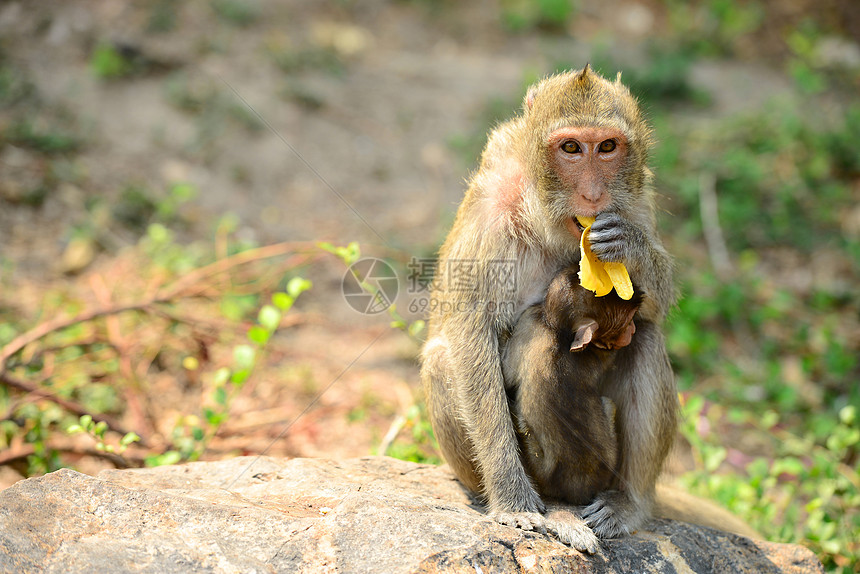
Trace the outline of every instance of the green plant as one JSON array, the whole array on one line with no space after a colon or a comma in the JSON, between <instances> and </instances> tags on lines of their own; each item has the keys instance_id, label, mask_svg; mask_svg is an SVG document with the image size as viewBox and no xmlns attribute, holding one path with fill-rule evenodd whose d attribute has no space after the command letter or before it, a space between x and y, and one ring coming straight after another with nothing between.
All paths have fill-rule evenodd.
<instances>
[{"instance_id":1,"label":"green plant","mask_svg":"<svg viewBox=\"0 0 860 574\"><path fill-rule=\"evenodd\" d=\"M96 46L91 56L90 62L90 66L93 72L98 78L107 80L120 78L128 76L132 74L136 71L134 63L118 48L114 44L103 42Z\"/></svg>"},{"instance_id":2,"label":"green plant","mask_svg":"<svg viewBox=\"0 0 860 574\"><path fill-rule=\"evenodd\" d=\"M709 0L691 3L680 0L665 0L669 23L676 39L683 50L697 56L725 56L734 54L761 29L766 22L768 15L764 5L757 1L739 3L728 0Z\"/></svg>"},{"instance_id":3,"label":"green plant","mask_svg":"<svg viewBox=\"0 0 860 574\"><path fill-rule=\"evenodd\" d=\"M255 2L247 0L211 0L210 5L218 17L229 24L239 27L245 27L251 25L259 19L260 15L260 10L259 5Z\"/></svg>"},{"instance_id":4,"label":"green plant","mask_svg":"<svg viewBox=\"0 0 860 574\"><path fill-rule=\"evenodd\" d=\"M108 424L104 421L95 422L91 415L82 415L76 424L72 424L66 428L66 433L70 434L85 433L96 441L95 448L100 451L122 454L126 451L129 445L140 440L140 438L135 432L128 432L121 437L116 445L106 442L106 433L108 429Z\"/></svg>"},{"instance_id":5,"label":"green plant","mask_svg":"<svg viewBox=\"0 0 860 574\"><path fill-rule=\"evenodd\" d=\"M403 441L393 441L384 452L379 453L403 460L420 463L431 464L441 464L441 459L435 454L439 451L425 407L416 404L409 409L399 422L400 427L410 431L409 440Z\"/></svg>"},{"instance_id":6,"label":"green plant","mask_svg":"<svg viewBox=\"0 0 860 574\"><path fill-rule=\"evenodd\" d=\"M693 395L684 403L681 433L692 447L697 468L683 477L682 481L690 491L717 500L744 518L767 538L787 542L803 541L818 553L828 570L850 573L860 558L860 509L860 463L857 456L860 445L860 427L857 420L857 406L846 406L815 431L801 436L786 431L776 411L767 411L763 417L750 416L743 411L722 409ZM745 425L768 439L770 452L743 464L729 462L731 449L726 446L723 438L736 432L738 425ZM736 450L731 458L744 460Z\"/></svg>"},{"instance_id":7,"label":"green plant","mask_svg":"<svg viewBox=\"0 0 860 574\"><path fill-rule=\"evenodd\" d=\"M533 2L522 0L504 0L501 4L501 18L504 25L509 29L516 32L537 28L543 28L549 30L562 30L575 14L576 10L576 3L572 0L540 0Z\"/></svg>"},{"instance_id":8,"label":"green plant","mask_svg":"<svg viewBox=\"0 0 860 574\"><path fill-rule=\"evenodd\" d=\"M265 304L259 310L256 323L249 328L247 334L248 343L236 344L232 350L232 363L230 367L222 367L213 374L209 383L209 397L202 409L200 416L184 417L173 431L174 443L177 449L151 455L146 458L146 466L156 466L175 463L184 460L198 460L220 428L229 417L231 405L253 372L270 339L279 327L284 314L290 310L300 294L312 287L311 281L294 276L287 284L285 291L275 292L271 298L271 304ZM182 360L183 369L195 373L200 367L199 360L191 354Z\"/></svg>"},{"instance_id":9,"label":"green plant","mask_svg":"<svg viewBox=\"0 0 860 574\"><path fill-rule=\"evenodd\" d=\"M116 259L110 273L123 289L115 293L102 276L94 275L89 282L95 303L82 301L69 289L48 293L41 308L47 318L26 327L14 322L0 349L0 407L9 413L0 436L0 446L13 449L0 456L0 465L27 461L27 474L52 471L61 466L67 453L102 457L116 465L162 464L200 458L227 417L234 397L249 378L269 340L300 293L309 288L310 283L296 276L285 283L284 290L269 291L306 256L295 253L302 245L283 244L247 249L212 260L210 255L175 244L167 228L153 224L138 246ZM117 417L127 404L131 407L156 398L148 395L148 377L157 362L177 376L205 382L206 393L201 393L200 415L182 415L170 436L160 437L150 428L127 429ZM243 316L224 325L215 337L204 325L220 298L239 292L259 298L261 291L272 292L270 304L260 306L255 323L247 331L247 342L235 343L227 334L242 324ZM231 348L230 366L217 368L208 357L209 348ZM59 430L88 435L96 448L87 450L80 442L68 443L57 437ZM32 402L19 401L10 390L32 396ZM270 263L286 257L286 263Z\"/></svg>"},{"instance_id":10,"label":"green plant","mask_svg":"<svg viewBox=\"0 0 860 574\"><path fill-rule=\"evenodd\" d=\"M643 102L647 109L660 108L664 109L672 105L690 102L705 106L709 100L708 94L694 88L690 80L690 72L696 61L695 56L688 52L652 41L647 48L648 59L646 64L632 67L622 66L613 59L608 48L599 48L596 52L590 65L607 78L615 78L620 71L623 83L629 87L633 94ZM555 68L562 69L581 67L571 62L558 62Z\"/></svg>"}]
</instances>

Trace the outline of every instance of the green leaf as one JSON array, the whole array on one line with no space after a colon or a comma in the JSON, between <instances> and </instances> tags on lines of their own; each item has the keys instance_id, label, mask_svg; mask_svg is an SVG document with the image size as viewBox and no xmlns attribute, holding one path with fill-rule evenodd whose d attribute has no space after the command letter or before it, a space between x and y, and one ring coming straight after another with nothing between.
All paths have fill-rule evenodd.
<instances>
[{"instance_id":1,"label":"green leaf","mask_svg":"<svg viewBox=\"0 0 860 574\"><path fill-rule=\"evenodd\" d=\"M77 424L72 424L66 429L66 433L69 434L74 434L84 432L84 428Z\"/></svg>"},{"instance_id":2,"label":"green leaf","mask_svg":"<svg viewBox=\"0 0 860 574\"><path fill-rule=\"evenodd\" d=\"M210 408L211 407L207 407L203 409L203 415L205 420L210 424L214 424L217 419L217 414L214 409Z\"/></svg>"},{"instance_id":3,"label":"green leaf","mask_svg":"<svg viewBox=\"0 0 860 574\"><path fill-rule=\"evenodd\" d=\"M346 265L350 265L360 258L360 247L357 242L353 242L345 247L339 247L327 242L317 243L318 247L339 257Z\"/></svg>"},{"instance_id":4,"label":"green leaf","mask_svg":"<svg viewBox=\"0 0 860 574\"><path fill-rule=\"evenodd\" d=\"M308 290L312 287L312 281L299 277L294 277L287 283L287 293L295 300L301 293Z\"/></svg>"},{"instance_id":5,"label":"green leaf","mask_svg":"<svg viewBox=\"0 0 860 574\"><path fill-rule=\"evenodd\" d=\"M721 447L714 447L702 453L704 466L706 471L711 472L715 471L725 459L727 452L725 448Z\"/></svg>"},{"instance_id":6,"label":"green leaf","mask_svg":"<svg viewBox=\"0 0 860 574\"><path fill-rule=\"evenodd\" d=\"M134 432L127 433L121 438L120 443L123 446L127 446L132 443L140 441L140 437Z\"/></svg>"},{"instance_id":7,"label":"green leaf","mask_svg":"<svg viewBox=\"0 0 860 574\"><path fill-rule=\"evenodd\" d=\"M236 370L246 370L250 371L254 367L256 358L256 350L249 345L237 345L233 351L233 359Z\"/></svg>"},{"instance_id":8,"label":"green leaf","mask_svg":"<svg viewBox=\"0 0 860 574\"><path fill-rule=\"evenodd\" d=\"M258 317L258 321L262 327L271 333L275 331L281 323L282 312L272 305L264 305L260 310Z\"/></svg>"},{"instance_id":9,"label":"green leaf","mask_svg":"<svg viewBox=\"0 0 860 574\"><path fill-rule=\"evenodd\" d=\"M209 425L217 427L219 425L226 419L226 414L221 412L217 412L209 407L204 410L204 417ZM202 440L202 435L198 439L196 433L194 436L197 441Z\"/></svg>"},{"instance_id":10,"label":"green leaf","mask_svg":"<svg viewBox=\"0 0 860 574\"><path fill-rule=\"evenodd\" d=\"M162 454L146 457L145 461L146 467L152 467L176 464L181 460L181 454L177 451L171 450Z\"/></svg>"},{"instance_id":11,"label":"green leaf","mask_svg":"<svg viewBox=\"0 0 860 574\"><path fill-rule=\"evenodd\" d=\"M248 339L260 346L264 346L268 341L271 335L270 331L258 325L253 325L255 326L250 327L248 333Z\"/></svg>"},{"instance_id":12,"label":"green leaf","mask_svg":"<svg viewBox=\"0 0 860 574\"><path fill-rule=\"evenodd\" d=\"M231 374L231 370L226 367L222 367L215 372L213 379L213 384L216 386L221 386L225 384L230 378Z\"/></svg>"},{"instance_id":13,"label":"green leaf","mask_svg":"<svg viewBox=\"0 0 860 574\"><path fill-rule=\"evenodd\" d=\"M193 184L187 183L176 183L171 187L170 192L175 199L183 203L195 198L197 194L197 189Z\"/></svg>"},{"instance_id":14,"label":"green leaf","mask_svg":"<svg viewBox=\"0 0 860 574\"><path fill-rule=\"evenodd\" d=\"M418 337L422 332L425 328L425 321L421 320L416 320L409 325L408 330L408 334L413 337Z\"/></svg>"},{"instance_id":15,"label":"green leaf","mask_svg":"<svg viewBox=\"0 0 860 574\"><path fill-rule=\"evenodd\" d=\"M233 372L230 379L232 383L236 385L240 385L248 379L250 375L250 370L239 370L234 372Z\"/></svg>"},{"instance_id":16,"label":"green leaf","mask_svg":"<svg viewBox=\"0 0 860 574\"><path fill-rule=\"evenodd\" d=\"M273 304L282 311L285 312L289 310L292 306L294 302L294 298L286 293L281 292L277 292L273 294L272 299Z\"/></svg>"},{"instance_id":17,"label":"green leaf","mask_svg":"<svg viewBox=\"0 0 860 574\"><path fill-rule=\"evenodd\" d=\"M853 405L849 405L842 408L839 412L839 418L842 423L848 426L854 424L856 417L856 407Z\"/></svg>"},{"instance_id":18,"label":"green leaf","mask_svg":"<svg viewBox=\"0 0 860 574\"><path fill-rule=\"evenodd\" d=\"M80 424L83 429L89 431L93 424L93 420L91 415L82 415L79 419Z\"/></svg>"},{"instance_id":19,"label":"green leaf","mask_svg":"<svg viewBox=\"0 0 860 574\"><path fill-rule=\"evenodd\" d=\"M191 429L192 435L192 436L196 441L200 441L204 439L205 434L202 428L196 426Z\"/></svg>"},{"instance_id":20,"label":"green leaf","mask_svg":"<svg viewBox=\"0 0 860 574\"><path fill-rule=\"evenodd\" d=\"M786 457L775 460L770 472L774 477L784 473L795 477L799 477L805 472L805 467L802 461L794 457Z\"/></svg>"},{"instance_id":21,"label":"green leaf","mask_svg":"<svg viewBox=\"0 0 860 574\"><path fill-rule=\"evenodd\" d=\"M226 389L222 386L220 386L215 389L214 394L214 399L217 404L222 406L226 405L227 401L227 394Z\"/></svg>"},{"instance_id":22,"label":"green leaf","mask_svg":"<svg viewBox=\"0 0 860 574\"><path fill-rule=\"evenodd\" d=\"M90 65L94 73L97 77L107 79L120 77L129 74L132 68L128 60L126 60L120 52L110 44L102 43L95 48L90 60Z\"/></svg>"}]
</instances>

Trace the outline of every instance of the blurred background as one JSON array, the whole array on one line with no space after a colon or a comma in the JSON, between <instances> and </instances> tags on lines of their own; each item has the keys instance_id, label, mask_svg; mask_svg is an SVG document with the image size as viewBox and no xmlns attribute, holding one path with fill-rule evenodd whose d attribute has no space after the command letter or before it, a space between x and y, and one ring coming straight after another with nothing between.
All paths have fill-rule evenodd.
<instances>
[{"instance_id":1,"label":"blurred background","mask_svg":"<svg viewBox=\"0 0 860 574\"><path fill-rule=\"evenodd\" d=\"M327 0L135 0L1 0L0 5L0 487L68 465L83 471L245 455L344 457L383 454L421 462L439 462L418 382L417 353L422 336L420 287L412 261L433 256L448 229L491 126L516 114L527 86L549 72L589 64L609 77L621 71L655 126L658 142L653 159L663 239L676 258L679 301L666 330L685 415L666 477L726 506L772 540L801 543L816 551L830 572L860 572L860 420L860 6L854 0L656 0L590 3L577 1ZM400 278L397 306L376 314L357 313L341 293L346 266L366 256L386 259Z\"/></svg>"}]
</instances>

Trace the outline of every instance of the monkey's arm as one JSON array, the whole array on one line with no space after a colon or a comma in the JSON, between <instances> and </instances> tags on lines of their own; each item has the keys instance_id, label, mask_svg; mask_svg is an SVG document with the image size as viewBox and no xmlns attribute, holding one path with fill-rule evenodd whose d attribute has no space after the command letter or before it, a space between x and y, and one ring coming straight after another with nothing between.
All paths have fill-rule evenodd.
<instances>
[{"instance_id":1,"label":"monkey's arm","mask_svg":"<svg viewBox=\"0 0 860 574\"><path fill-rule=\"evenodd\" d=\"M469 341L451 345L452 377L456 391L459 416L464 420L468 438L474 447L475 462L483 479L483 488L491 511L495 513L530 513L543 512L546 508L527 476L519 456L518 445L503 380L501 362L497 341L492 328L487 326L459 326L459 337L468 337Z\"/></svg>"}]
</instances>

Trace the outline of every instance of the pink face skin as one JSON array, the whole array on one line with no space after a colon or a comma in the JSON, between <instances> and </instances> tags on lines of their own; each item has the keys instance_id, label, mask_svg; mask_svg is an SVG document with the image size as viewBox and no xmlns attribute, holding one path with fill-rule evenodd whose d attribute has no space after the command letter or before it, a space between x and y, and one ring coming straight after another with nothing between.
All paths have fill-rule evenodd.
<instances>
[{"instance_id":1,"label":"pink face skin","mask_svg":"<svg viewBox=\"0 0 860 574\"><path fill-rule=\"evenodd\" d=\"M551 159L559 178L572 193L570 199L572 213L579 216L594 217L610 205L611 197L606 184L614 179L625 161L628 153L627 139L621 131L615 128L587 127L566 127L553 131L547 138L552 154ZM566 228L577 238L581 236L581 230L572 217Z\"/></svg>"}]
</instances>

